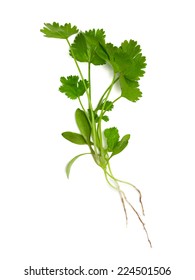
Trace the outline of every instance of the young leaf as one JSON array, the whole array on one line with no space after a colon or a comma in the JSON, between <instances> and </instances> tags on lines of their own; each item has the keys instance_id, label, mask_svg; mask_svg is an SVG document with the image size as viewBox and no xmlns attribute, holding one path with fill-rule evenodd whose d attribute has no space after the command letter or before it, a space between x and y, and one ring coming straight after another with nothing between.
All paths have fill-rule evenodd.
<instances>
[{"instance_id":1,"label":"young leaf","mask_svg":"<svg viewBox=\"0 0 195 280\"><path fill-rule=\"evenodd\" d=\"M128 142L130 138L130 134L128 134L124 136L123 137L116 145L113 149L113 151L111 157L117 154L118 154L124 150L128 144Z\"/></svg>"},{"instance_id":2,"label":"young leaf","mask_svg":"<svg viewBox=\"0 0 195 280\"><path fill-rule=\"evenodd\" d=\"M98 114L94 111L93 110L93 114L95 122L98 122L99 118ZM88 113L89 119L92 123L92 112L89 108L87 111Z\"/></svg>"},{"instance_id":3,"label":"young leaf","mask_svg":"<svg viewBox=\"0 0 195 280\"><path fill-rule=\"evenodd\" d=\"M79 109L77 109L75 113L76 122L79 129L86 142L89 144L90 142L91 131L91 127L87 118L84 112L85 111L83 111Z\"/></svg>"},{"instance_id":4,"label":"young leaf","mask_svg":"<svg viewBox=\"0 0 195 280\"><path fill-rule=\"evenodd\" d=\"M100 117L96 114L98 113L94 112L95 122L98 123L100 119ZM109 121L109 117L105 115L103 115L102 118L102 120L106 121L105 122Z\"/></svg>"},{"instance_id":5,"label":"young leaf","mask_svg":"<svg viewBox=\"0 0 195 280\"><path fill-rule=\"evenodd\" d=\"M111 111L112 110L114 106L113 102L109 101L105 101L107 102L102 103L98 106L96 110L102 110L102 109L104 105L104 111Z\"/></svg>"},{"instance_id":6,"label":"young leaf","mask_svg":"<svg viewBox=\"0 0 195 280\"><path fill-rule=\"evenodd\" d=\"M71 159L66 166L66 174L68 179L69 177L71 168L73 164L76 160L78 158L81 156L88 154L92 154L90 153L82 153L84 154L80 154Z\"/></svg>"},{"instance_id":7,"label":"young leaf","mask_svg":"<svg viewBox=\"0 0 195 280\"><path fill-rule=\"evenodd\" d=\"M104 134L106 138L107 144L107 150L110 152L112 152L114 148L118 142L119 140L119 136L118 129L116 127L112 127L112 128L105 129Z\"/></svg>"},{"instance_id":8,"label":"young leaf","mask_svg":"<svg viewBox=\"0 0 195 280\"><path fill-rule=\"evenodd\" d=\"M63 25L59 25L59 23L53 22L53 24L47 23L43 24L46 26L42 28L44 29L39 30L45 35L43 36L50 38L67 39L72 35L73 35L79 32L76 26L74 26L72 27L70 23L67 23Z\"/></svg>"},{"instance_id":9,"label":"young leaf","mask_svg":"<svg viewBox=\"0 0 195 280\"><path fill-rule=\"evenodd\" d=\"M60 80L62 84L59 89L59 91L66 94L66 96L70 98L71 99L76 99L81 96L83 95L86 90L86 86L88 89L89 85L87 80L84 80L85 84L85 86L82 80L81 79L80 81L78 76L68 76L67 78L63 77L60 78Z\"/></svg>"},{"instance_id":10,"label":"young leaf","mask_svg":"<svg viewBox=\"0 0 195 280\"><path fill-rule=\"evenodd\" d=\"M74 54L74 56L78 61L83 62L89 62L95 65L100 65L105 64L105 60L101 58L98 54L98 50L100 47L100 42L104 44L105 38L105 34L103 30L101 29L96 29L98 30L93 29L85 32L80 32L76 37L72 45L71 46L70 55Z\"/></svg>"},{"instance_id":11,"label":"young leaf","mask_svg":"<svg viewBox=\"0 0 195 280\"><path fill-rule=\"evenodd\" d=\"M75 144L81 145L86 144L87 144L84 138L81 134L76 133L67 131L68 132L63 132L62 135L65 139Z\"/></svg>"},{"instance_id":12,"label":"young leaf","mask_svg":"<svg viewBox=\"0 0 195 280\"><path fill-rule=\"evenodd\" d=\"M109 117L106 115L105 114L102 118L102 121L103 119L106 123L107 122L109 121Z\"/></svg>"},{"instance_id":13,"label":"young leaf","mask_svg":"<svg viewBox=\"0 0 195 280\"><path fill-rule=\"evenodd\" d=\"M138 87L139 85L137 81L134 81L130 80L124 76L121 75L119 80L122 92L121 96L124 97L129 100L133 102L135 102L143 95Z\"/></svg>"}]
</instances>

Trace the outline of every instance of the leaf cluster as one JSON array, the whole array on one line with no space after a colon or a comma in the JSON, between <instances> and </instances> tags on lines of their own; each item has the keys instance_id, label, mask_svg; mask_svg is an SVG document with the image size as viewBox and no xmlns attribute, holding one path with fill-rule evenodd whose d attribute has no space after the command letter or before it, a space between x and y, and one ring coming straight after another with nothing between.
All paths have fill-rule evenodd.
<instances>
[{"instance_id":1,"label":"leaf cluster","mask_svg":"<svg viewBox=\"0 0 195 280\"><path fill-rule=\"evenodd\" d=\"M109 122L108 113L113 110L116 102L121 98L125 98L130 101L135 102L139 100L142 95L139 86L139 80L145 74L146 58L142 55L141 48L137 42L131 39L123 41L120 46L116 46L110 42L106 42L106 37L104 29L92 29L85 31L79 31L77 27L66 22L63 26L55 22L51 24L46 22L41 30L45 37L51 38L64 39L68 42L69 54L75 62L79 75L71 75L66 77L62 76L60 79L61 84L58 90L70 99L79 101L81 108L76 110L75 117L78 129L80 133L68 131L62 133L62 136L67 140L75 144L82 145L88 145L91 153L96 163L101 167L105 167L105 161L118 154L124 150L128 144L130 138L130 134L126 134L120 139L119 133L117 128L113 127L102 130L102 121ZM108 64L113 74L113 80L100 97L99 101L95 107L92 103L91 66L92 65L98 66ZM114 100L111 99L111 90L118 83L120 90L118 98ZM85 78L78 63L86 63L88 66L88 76ZM87 99L88 107L83 106L82 100L85 96ZM75 36L71 43L68 38L75 34Z\"/></svg>"}]
</instances>

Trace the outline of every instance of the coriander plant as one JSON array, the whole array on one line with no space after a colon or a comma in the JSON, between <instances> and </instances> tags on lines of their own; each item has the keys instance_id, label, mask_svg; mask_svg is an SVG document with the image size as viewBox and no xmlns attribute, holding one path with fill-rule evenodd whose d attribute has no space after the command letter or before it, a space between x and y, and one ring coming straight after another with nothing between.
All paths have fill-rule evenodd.
<instances>
[{"instance_id":1,"label":"coriander plant","mask_svg":"<svg viewBox=\"0 0 195 280\"><path fill-rule=\"evenodd\" d=\"M144 211L141 192L137 187L130 183L119 179L114 176L112 172L110 162L112 158L123 151L127 147L131 134L127 134L120 138L118 129L114 127L103 129L103 121L108 123L109 119L108 114L114 107L120 98L124 98L131 102L135 102L139 100L142 94L139 88L139 79L145 74L144 69L146 66L146 58L142 55L140 47L135 40L123 41L119 47L105 41L105 33L103 29L94 29L83 32L78 30L76 26L73 26L69 23L61 25L55 22L51 24L46 22L41 30L45 37L51 38L64 39L68 45L69 49L69 54L72 58L77 68L78 74L60 78L61 85L58 90L65 94L69 99L76 100L80 107L76 109L75 116L77 126L80 133L68 131L62 133L62 136L67 140L75 144L82 145L87 145L89 148L89 152L79 154L69 161L66 167L66 173L68 178L72 166L76 159L86 154L90 154L97 165L102 169L107 183L119 193L123 207L127 223L128 218L127 216L126 205L129 205L135 213L142 224L147 236L148 242L151 244L145 225L139 213L129 201L121 188L121 184L126 184L133 187L138 193L143 216ZM112 72L112 78L109 85L105 89L105 90L99 98L98 104L93 104L93 96L91 80L91 65L99 66L100 65L109 64L109 68ZM118 97L114 101L111 94L113 87L118 83L120 90ZM85 78L80 67L80 63L86 63L88 75ZM68 39L77 33L72 43ZM84 105L83 98L87 99L87 107Z\"/></svg>"}]
</instances>

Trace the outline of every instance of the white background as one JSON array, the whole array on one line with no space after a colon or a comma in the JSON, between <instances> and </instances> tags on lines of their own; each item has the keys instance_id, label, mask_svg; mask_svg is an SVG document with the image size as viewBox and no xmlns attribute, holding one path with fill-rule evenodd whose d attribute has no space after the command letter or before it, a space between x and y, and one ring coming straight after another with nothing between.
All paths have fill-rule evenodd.
<instances>
[{"instance_id":1,"label":"white background","mask_svg":"<svg viewBox=\"0 0 195 280\"><path fill-rule=\"evenodd\" d=\"M194 121L195 117L194 80L195 47L194 36L194 12L193 1L157 1L151 0L121 1L59 1L8 1L1 2L0 17L1 24L0 63L1 78L0 87L0 182L1 187L0 200L1 229L0 247L1 257L0 279L43 279L39 277L28 277L23 275L23 270L30 265L36 268L47 266L53 268L67 267L75 268L79 265L88 268L105 268L117 270L117 266L158 266L171 267L172 275L155 277L161 279L192 279L194 272L194 211L194 193L195 181L194 176L195 140ZM129 209L129 225L126 229L123 210L117 193L108 187L102 173L89 157L80 158L73 167L69 181L65 175L64 166L71 157L86 150L65 141L60 134L66 130L75 130L74 111L78 105L77 101L71 101L58 91L60 76L76 74L76 69L68 55L68 49L64 41L44 38L39 31L44 22L70 22L83 30L91 28L105 28L107 39L117 45L126 39L131 38L138 41L147 60L146 74L141 81L143 96L139 102L133 104L125 100L120 100L110 117L110 125L117 125L122 134L131 133L131 140L127 149L112 162L113 170L116 176L134 183L142 190L146 216L146 223L153 245L152 250L148 244L143 230L133 213ZM93 69L93 80L97 82L94 94L98 97L109 77L104 68ZM137 209L139 209L138 197L125 186L123 186ZM104 279L128 279L132 277L118 276L114 273ZM46 275L44 279L58 279L59 278ZM153 276L143 276L138 279L149 279ZM68 277L59 279L74 279Z\"/></svg>"}]
</instances>

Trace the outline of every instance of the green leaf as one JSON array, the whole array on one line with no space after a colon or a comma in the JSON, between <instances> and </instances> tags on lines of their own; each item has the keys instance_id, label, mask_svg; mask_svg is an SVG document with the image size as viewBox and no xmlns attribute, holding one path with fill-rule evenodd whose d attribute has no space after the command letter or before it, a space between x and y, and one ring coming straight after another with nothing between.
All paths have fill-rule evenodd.
<instances>
[{"instance_id":1,"label":"green leaf","mask_svg":"<svg viewBox=\"0 0 195 280\"><path fill-rule=\"evenodd\" d=\"M67 131L68 132L63 132L62 135L65 139L75 144L81 145L86 144L87 144L84 138L81 134L76 133Z\"/></svg>"},{"instance_id":2,"label":"green leaf","mask_svg":"<svg viewBox=\"0 0 195 280\"><path fill-rule=\"evenodd\" d=\"M72 45L71 46L70 53L71 57L73 53L75 59L81 62L87 62L91 63L95 65L100 65L105 64L105 60L101 58L98 54L98 50L102 47L100 47L100 43L104 43L105 39L105 32L101 29L96 29L98 30L93 29L85 32L81 32L76 36L74 41Z\"/></svg>"},{"instance_id":3,"label":"green leaf","mask_svg":"<svg viewBox=\"0 0 195 280\"><path fill-rule=\"evenodd\" d=\"M98 123L100 119L100 115L99 117L98 115L94 110L94 118L96 123ZM105 122L109 121L109 117L105 115L103 117L102 115L102 120L106 121ZM91 117L90 118L91 120Z\"/></svg>"},{"instance_id":4,"label":"green leaf","mask_svg":"<svg viewBox=\"0 0 195 280\"><path fill-rule=\"evenodd\" d=\"M102 103L97 107L96 111L97 110L102 110L102 109L104 105L104 111L111 111L112 110L114 106L113 102L109 101L107 101Z\"/></svg>"},{"instance_id":5,"label":"green leaf","mask_svg":"<svg viewBox=\"0 0 195 280\"><path fill-rule=\"evenodd\" d=\"M114 72L126 77L129 80L133 81L137 81L143 76L145 72L144 70L146 66L146 60L145 56L142 55L140 46L138 45L136 41L132 40L128 41L127 40L122 43L120 47L117 47L110 43L108 44L100 44L101 46L101 52L98 53L100 57L101 57L107 61L113 68Z\"/></svg>"},{"instance_id":6,"label":"green leaf","mask_svg":"<svg viewBox=\"0 0 195 280\"><path fill-rule=\"evenodd\" d=\"M132 80L138 80L145 74L144 69L146 66L146 59L141 53L141 49L137 42L133 40L128 41L124 41L119 48L116 54L115 55L115 62L118 68L118 71L127 77Z\"/></svg>"},{"instance_id":7,"label":"green leaf","mask_svg":"<svg viewBox=\"0 0 195 280\"><path fill-rule=\"evenodd\" d=\"M137 81L134 81L130 80L124 76L121 75L119 80L122 92L121 96L124 97L129 100L133 102L135 102L140 99L140 97L143 95L138 87L139 85Z\"/></svg>"},{"instance_id":8,"label":"green leaf","mask_svg":"<svg viewBox=\"0 0 195 280\"><path fill-rule=\"evenodd\" d=\"M143 76L145 72L144 69L146 66L146 58L142 55L141 51L141 47L138 45L136 41L132 40L128 41L124 41L121 45L121 49L123 53L125 53L128 57L128 61L129 65L128 66L125 70L124 73L129 79L138 80Z\"/></svg>"},{"instance_id":9,"label":"green leaf","mask_svg":"<svg viewBox=\"0 0 195 280\"><path fill-rule=\"evenodd\" d=\"M93 110L93 114L95 122L98 122L99 118L98 114L94 111ZM87 109L88 115L90 122L92 122L92 112L89 108L88 111Z\"/></svg>"},{"instance_id":10,"label":"green leaf","mask_svg":"<svg viewBox=\"0 0 195 280\"><path fill-rule=\"evenodd\" d=\"M115 60L115 56L118 51L119 48L110 43L100 43L100 48L98 48L97 52L100 57L110 64L111 64L111 65L115 71L115 72L119 72L116 70L118 70L116 66Z\"/></svg>"},{"instance_id":11,"label":"green leaf","mask_svg":"<svg viewBox=\"0 0 195 280\"><path fill-rule=\"evenodd\" d=\"M76 122L79 129L82 135L87 143L90 144L91 128L91 127L87 118L85 114L81 109L77 109L75 113Z\"/></svg>"},{"instance_id":12,"label":"green leaf","mask_svg":"<svg viewBox=\"0 0 195 280\"><path fill-rule=\"evenodd\" d=\"M110 121L109 120L109 117L106 115L105 115L101 118L106 122Z\"/></svg>"},{"instance_id":13,"label":"green leaf","mask_svg":"<svg viewBox=\"0 0 195 280\"><path fill-rule=\"evenodd\" d=\"M116 127L112 127L112 128L105 129L104 133L107 143L107 150L110 152L112 152L114 148L117 144L119 140L119 136L118 129Z\"/></svg>"},{"instance_id":14,"label":"green leaf","mask_svg":"<svg viewBox=\"0 0 195 280\"><path fill-rule=\"evenodd\" d=\"M84 94L84 93L89 86L89 84L87 80L84 80L85 84L85 86L82 80L81 79L80 81L78 76L68 76L67 78L63 77L60 78L60 80L62 84L59 89L59 91L66 94L66 96L70 98L71 99L76 99Z\"/></svg>"},{"instance_id":15,"label":"green leaf","mask_svg":"<svg viewBox=\"0 0 195 280\"><path fill-rule=\"evenodd\" d=\"M43 24L46 26L42 28L44 29L39 30L45 35L43 36L50 38L67 39L72 35L73 35L79 32L76 26L71 26L70 22L63 25L59 25L59 23L53 22L53 24L47 23Z\"/></svg>"},{"instance_id":16,"label":"green leaf","mask_svg":"<svg viewBox=\"0 0 195 280\"><path fill-rule=\"evenodd\" d=\"M89 57L88 53L86 40L84 34L80 32L75 38L73 44L71 46L70 54L72 57L72 53L73 53L76 60L80 62L87 62L89 61Z\"/></svg>"},{"instance_id":17,"label":"green leaf","mask_svg":"<svg viewBox=\"0 0 195 280\"><path fill-rule=\"evenodd\" d=\"M128 142L130 138L130 134L128 134L124 136L123 137L116 145L113 149L113 151L111 157L117 154L118 154L124 150L128 144Z\"/></svg>"},{"instance_id":18,"label":"green leaf","mask_svg":"<svg viewBox=\"0 0 195 280\"><path fill-rule=\"evenodd\" d=\"M66 166L66 174L68 179L69 177L71 168L73 164L76 160L78 158L81 156L88 154L92 154L90 153L82 153L84 154L80 154L71 159Z\"/></svg>"}]
</instances>

